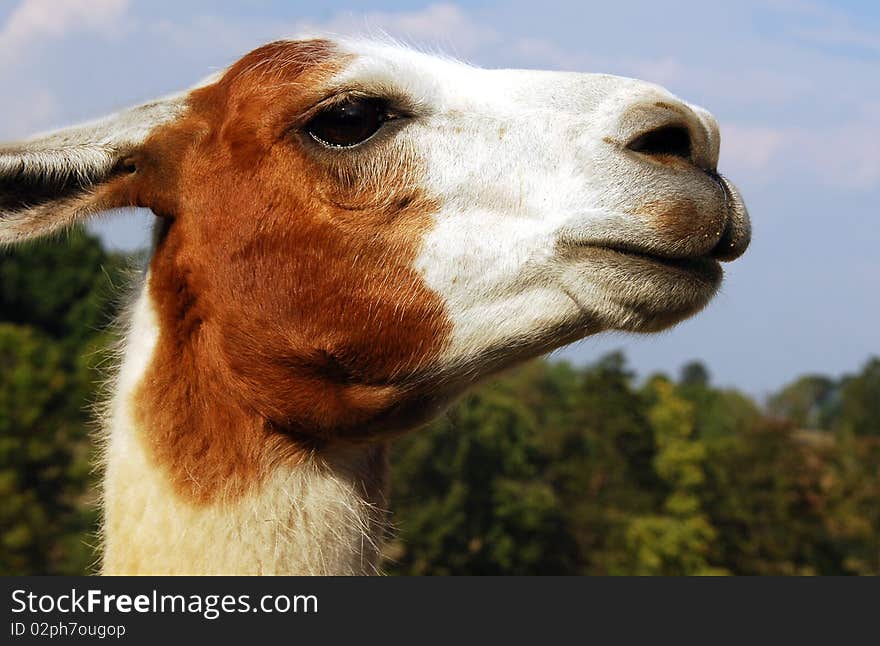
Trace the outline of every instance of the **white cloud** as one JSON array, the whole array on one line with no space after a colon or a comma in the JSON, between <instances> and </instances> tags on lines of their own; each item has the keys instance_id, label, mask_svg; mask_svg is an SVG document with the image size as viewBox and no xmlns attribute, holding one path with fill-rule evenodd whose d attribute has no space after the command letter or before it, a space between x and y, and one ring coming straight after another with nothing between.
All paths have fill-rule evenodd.
<instances>
[{"instance_id":1,"label":"white cloud","mask_svg":"<svg viewBox=\"0 0 880 646\"><path fill-rule=\"evenodd\" d=\"M8 62L18 49L30 46L36 41L48 38L58 38L75 31L105 31L116 27L128 8L129 0L23 0L19 6L13 11L0 31L0 53Z\"/></svg>"},{"instance_id":2,"label":"white cloud","mask_svg":"<svg viewBox=\"0 0 880 646\"><path fill-rule=\"evenodd\" d=\"M799 180L803 183L818 184L843 189L867 190L880 187L880 158L875 150L880 139L880 111L866 111L851 120L838 123L824 124L815 128L793 127L774 127L744 124L727 124L722 126L722 169L734 177L745 176L762 183L775 182L783 178Z\"/></svg>"},{"instance_id":3,"label":"white cloud","mask_svg":"<svg viewBox=\"0 0 880 646\"><path fill-rule=\"evenodd\" d=\"M461 57L473 56L498 44L502 37L494 28L481 24L457 5L440 3L414 11L357 13L352 11L335 13L327 20L304 19L293 22L281 22L259 12L231 19L220 12L195 14L183 19L166 14L149 19L138 18L138 36L145 36L155 45L189 59L210 59L222 65L228 64L251 49L271 40L283 38L299 38L326 35L334 35L384 39L391 38L425 50L433 50Z\"/></svg>"},{"instance_id":4,"label":"white cloud","mask_svg":"<svg viewBox=\"0 0 880 646\"><path fill-rule=\"evenodd\" d=\"M7 106L4 111L3 122L0 128L0 134L18 138L41 128L58 114L59 104L57 97L49 90L43 87L31 87L25 93L25 100L21 102L22 92L18 91L15 103Z\"/></svg>"},{"instance_id":5,"label":"white cloud","mask_svg":"<svg viewBox=\"0 0 880 646\"><path fill-rule=\"evenodd\" d=\"M876 54L880 53L880 37L877 33L861 27L850 14L832 5L792 0L787 2L778 2L775 7L785 12L789 18L788 33L798 39L819 46L856 48L870 51Z\"/></svg>"},{"instance_id":6,"label":"white cloud","mask_svg":"<svg viewBox=\"0 0 880 646\"><path fill-rule=\"evenodd\" d=\"M688 71L687 67L681 63L678 59L669 56L653 60L635 60L625 63L632 71L632 75L636 77L645 79L658 84L668 84L681 81L686 75Z\"/></svg>"},{"instance_id":7,"label":"white cloud","mask_svg":"<svg viewBox=\"0 0 880 646\"><path fill-rule=\"evenodd\" d=\"M339 14L325 22L301 21L294 26L297 34L322 33L361 36L376 36L387 35L418 46L438 46L452 54L462 56L469 55L482 48L497 44L500 40L500 35L494 28L477 23L461 8L452 4L435 4L418 11L400 12L371 12L357 16L350 13Z\"/></svg>"},{"instance_id":8,"label":"white cloud","mask_svg":"<svg viewBox=\"0 0 880 646\"><path fill-rule=\"evenodd\" d=\"M524 37L514 41L510 50L516 57L530 67L541 66L552 69L576 70L585 68L589 62L589 58L581 52L575 52L559 46L550 40L532 37Z\"/></svg>"},{"instance_id":9,"label":"white cloud","mask_svg":"<svg viewBox=\"0 0 880 646\"><path fill-rule=\"evenodd\" d=\"M876 35L859 29L849 22L835 21L833 23L814 27L801 27L792 30L792 34L805 40L819 45L851 47L869 50L875 53L880 53L880 39Z\"/></svg>"},{"instance_id":10,"label":"white cloud","mask_svg":"<svg viewBox=\"0 0 880 646\"><path fill-rule=\"evenodd\" d=\"M727 124L723 126L722 165L725 169L732 168L734 172L764 173L787 142L788 133L769 127L744 124Z\"/></svg>"},{"instance_id":11,"label":"white cloud","mask_svg":"<svg viewBox=\"0 0 880 646\"><path fill-rule=\"evenodd\" d=\"M798 145L808 148L813 158L813 167L815 171L824 173L834 184L844 188L865 189L880 187L880 157L877 150L880 139L880 109L876 106L872 113L866 110L864 114L851 121L845 122L822 133L820 137L815 137L809 132L803 132Z\"/></svg>"},{"instance_id":12,"label":"white cloud","mask_svg":"<svg viewBox=\"0 0 880 646\"><path fill-rule=\"evenodd\" d=\"M58 117L61 102L52 91L26 72L21 72L28 56L50 42L74 33L93 33L116 34L120 29L122 20L128 8L129 0L23 0L0 27L0 79L6 87L15 87L15 102L5 102L0 132L3 137L19 137L43 127Z\"/></svg>"},{"instance_id":13,"label":"white cloud","mask_svg":"<svg viewBox=\"0 0 880 646\"><path fill-rule=\"evenodd\" d=\"M155 48L192 64L194 80L212 64L226 64L248 49L270 39L312 32L393 37L418 46L436 49L483 64L617 73L667 85L686 99L696 100L723 117L722 168L733 176L764 182L786 177L805 178L841 188L873 188L880 182L880 159L873 149L880 138L880 114L863 108L864 103L877 100L880 93L861 82L853 93L853 78L866 77L870 68L813 50L795 49L780 41L746 32L748 41L737 35L736 50L710 48L696 57L693 50L650 45L647 50L664 52L654 58L626 47L583 38L560 38L529 23L514 28L502 19L490 21L481 14L450 3L436 3L417 10L338 13L326 21L306 20L286 24L260 12L233 20L219 11L206 10L183 19L170 13L137 14L131 0L23 0L0 28L0 80L19 88L15 103L4 106L0 136L19 136L45 124L65 120L65 102L34 81L39 78L19 70L15 60L35 48L74 33L112 35L130 27L132 42ZM878 37L843 13L818 4L789 0L775 3L774 9L785 17L784 32L795 41L873 47ZM673 32L669 37L677 42L697 43ZM695 26L683 23L677 27L691 35ZM824 110L808 123L813 108ZM120 79L116 94L126 84ZM799 123L784 116L790 112Z\"/></svg>"}]
</instances>

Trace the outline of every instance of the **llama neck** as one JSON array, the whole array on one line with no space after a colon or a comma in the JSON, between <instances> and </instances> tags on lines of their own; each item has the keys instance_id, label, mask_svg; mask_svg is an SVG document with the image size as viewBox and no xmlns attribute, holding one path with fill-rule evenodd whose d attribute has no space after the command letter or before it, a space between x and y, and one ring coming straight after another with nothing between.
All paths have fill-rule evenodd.
<instances>
[{"instance_id":1,"label":"llama neck","mask_svg":"<svg viewBox=\"0 0 880 646\"><path fill-rule=\"evenodd\" d=\"M237 496L184 496L169 469L156 458L155 438L167 436L167 430L157 427L163 420L144 416L137 411L136 395L152 361L159 333L147 288L135 303L117 384L108 412L103 500L104 512L103 536L104 544L103 572L109 574L369 574L377 571L384 516L384 483L387 473L384 446L347 447L305 455L296 460L265 461L261 466L258 482ZM226 483L193 478L191 485L197 492L207 488L222 490Z\"/></svg>"}]
</instances>

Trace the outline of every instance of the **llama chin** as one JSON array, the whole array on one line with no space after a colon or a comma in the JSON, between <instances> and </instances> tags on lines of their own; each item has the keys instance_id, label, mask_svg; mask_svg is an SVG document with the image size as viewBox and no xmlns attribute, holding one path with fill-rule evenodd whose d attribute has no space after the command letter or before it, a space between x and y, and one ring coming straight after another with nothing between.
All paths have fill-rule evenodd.
<instances>
[{"instance_id":1,"label":"llama chin","mask_svg":"<svg viewBox=\"0 0 880 646\"><path fill-rule=\"evenodd\" d=\"M722 279L721 262L738 258L750 243L749 216L735 187L717 173L720 133L712 115L647 82L604 75L481 69L386 44L343 39L270 42L190 90L89 123L0 147L0 244L11 244L57 231L114 207L147 206L156 217L153 248L128 320L120 367L105 415L104 572L111 574L358 574L378 571L387 493L387 443L438 414L469 386L497 371L603 329L657 332L699 311L714 295Z\"/></svg>"}]
</instances>

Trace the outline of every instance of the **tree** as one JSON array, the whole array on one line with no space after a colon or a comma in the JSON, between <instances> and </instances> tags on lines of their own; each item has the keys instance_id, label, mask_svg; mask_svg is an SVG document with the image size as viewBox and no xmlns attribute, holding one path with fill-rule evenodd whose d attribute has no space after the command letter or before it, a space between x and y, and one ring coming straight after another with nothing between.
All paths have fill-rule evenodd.
<instances>
[{"instance_id":1,"label":"tree","mask_svg":"<svg viewBox=\"0 0 880 646\"><path fill-rule=\"evenodd\" d=\"M503 573L534 574L567 572L572 565L564 529L564 511L553 489L541 479L541 458L536 445L537 428L532 414L512 393L517 380L502 380L463 400L447 417L401 440L394 453L394 508L400 531L399 541L391 546L391 571L413 574L499 574Z\"/></svg>"},{"instance_id":2,"label":"tree","mask_svg":"<svg viewBox=\"0 0 880 646\"><path fill-rule=\"evenodd\" d=\"M693 405L694 429L696 436L705 441L712 441L749 428L761 415L761 411L749 397L734 389L720 389L711 386L708 369L701 363L695 361L684 365L681 371L677 393Z\"/></svg>"},{"instance_id":3,"label":"tree","mask_svg":"<svg viewBox=\"0 0 880 646\"><path fill-rule=\"evenodd\" d=\"M88 403L95 400L99 352L106 344L108 336L99 330L112 314L110 283L119 281L126 259L104 253L98 240L75 230L63 246L46 241L0 254L0 458L0 494L4 503L0 508L0 571L5 574L81 574L95 558L93 548L97 517L88 504L93 448L88 436L90 413Z\"/></svg>"},{"instance_id":4,"label":"tree","mask_svg":"<svg viewBox=\"0 0 880 646\"><path fill-rule=\"evenodd\" d=\"M710 566L709 559L712 544L718 534L701 508L700 490L704 482L703 463L706 457L706 447L694 436L693 405L676 394L674 386L664 379L654 379L647 387L653 391L655 402L649 413L657 444L654 466L658 475L668 486L668 494L659 513L634 516L625 531L630 557L626 573L645 575L657 574L666 575L717 574L725 571Z\"/></svg>"},{"instance_id":5,"label":"tree","mask_svg":"<svg viewBox=\"0 0 880 646\"><path fill-rule=\"evenodd\" d=\"M38 241L0 253L0 320L35 328L72 349L88 343L112 320L115 310L112 304L115 297L110 287L121 284L129 259L122 255L106 253L97 239L78 228L65 234L65 241Z\"/></svg>"},{"instance_id":6,"label":"tree","mask_svg":"<svg viewBox=\"0 0 880 646\"><path fill-rule=\"evenodd\" d=\"M627 559L625 533L629 517L655 508L663 496L664 487L653 468L655 448L653 431L647 416L648 405L641 393L633 388L634 373L628 368L622 352L612 352L580 371L580 379L576 382L564 441L548 460L547 476L563 502L569 534L578 546L578 574L609 574L620 570Z\"/></svg>"},{"instance_id":7,"label":"tree","mask_svg":"<svg viewBox=\"0 0 880 646\"><path fill-rule=\"evenodd\" d=\"M65 365L62 346L27 327L0 323L0 364L3 368L0 390L0 493L4 502L0 510L0 569L4 574L24 573L37 574L81 571L91 558L78 542L87 528L87 516L80 513L79 506L87 484L89 468L87 447L83 445L82 417L71 393L79 392L75 379Z\"/></svg>"},{"instance_id":8,"label":"tree","mask_svg":"<svg viewBox=\"0 0 880 646\"><path fill-rule=\"evenodd\" d=\"M679 384L686 387L691 386L708 387L710 384L710 373L703 363L696 361L691 361L683 366L680 373Z\"/></svg>"},{"instance_id":9,"label":"tree","mask_svg":"<svg viewBox=\"0 0 880 646\"><path fill-rule=\"evenodd\" d=\"M873 357L865 365L860 373L856 376L845 378L841 386L841 405L839 425L860 436L880 436L880 357Z\"/></svg>"},{"instance_id":10,"label":"tree","mask_svg":"<svg viewBox=\"0 0 880 646\"><path fill-rule=\"evenodd\" d=\"M808 375L799 378L774 395L769 399L767 408L771 414L788 420L793 424L801 428L829 428L829 418L838 387L834 380L822 375Z\"/></svg>"}]
</instances>

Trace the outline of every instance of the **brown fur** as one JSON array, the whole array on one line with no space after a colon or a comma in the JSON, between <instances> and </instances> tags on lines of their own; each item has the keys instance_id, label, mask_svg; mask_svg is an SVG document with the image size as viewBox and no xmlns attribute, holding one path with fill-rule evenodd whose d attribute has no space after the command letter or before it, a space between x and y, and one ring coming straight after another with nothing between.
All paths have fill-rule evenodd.
<instances>
[{"instance_id":1,"label":"brown fur","mask_svg":"<svg viewBox=\"0 0 880 646\"><path fill-rule=\"evenodd\" d=\"M689 240L705 230L706 226L698 207L692 200L685 198L680 198L676 200L656 200L646 202L636 211L636 215L645 216L652 220L657 231L662 233L665 238L672 242L680 240Z\"/></svg>"},{"instance_id":2,"label":"brown fur","mask_svg":"<svg viewBox=\"0 0 880 646\"><path fill-rule=\"evenodd\" d=\"M328 42L312 41L270 44L244 57L216 83L192 92L187 116L157 131L129 162L137 169L132 200L167 218L166 228L150 264L149 291L157 310L160 333L157 349L136 399L136 411L153 455L185 498L201 503L234 498L256 485L271 464L345 441L379 440L423 414L425 371L442 348L451 328L441 300L425 286L412 265L436 205L419 190L420 169L416 156L398 145L390 153L322 151L297 130L313 105L322 99L322 83L345 63ZM396 146L378 137L364 146Z\"/></svg>"}]
</instances>

